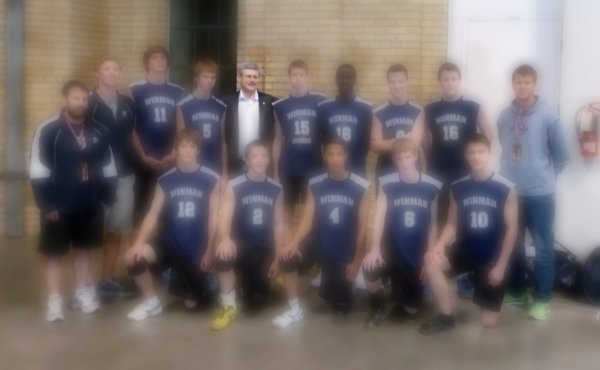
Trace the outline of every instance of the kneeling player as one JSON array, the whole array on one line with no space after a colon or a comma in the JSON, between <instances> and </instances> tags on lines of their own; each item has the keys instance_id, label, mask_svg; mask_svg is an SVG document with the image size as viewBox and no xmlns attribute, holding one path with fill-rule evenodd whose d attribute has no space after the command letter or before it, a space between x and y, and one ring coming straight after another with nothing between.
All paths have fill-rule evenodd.
<instances>
[{"instance_id":1,"label":"kneeling player","mask_svg":"<svg viewBox=\"0 0 600 370\"><path fill-rule=\"evenodd\" d=\"M319 295L330 303L336 314L348 314L352 301L352 285L363 257L368 213L367 191L369 184L365 179L347 170L346 165L348 154L346 145L342 138L328 138L323 145L323 155L327 172L309 180L309 184L303 217L290 243L281 251L280 266L285 275L285 283L290 305L290 309L273 320L274 326L282 328L301 320L303 316L298 299L298 270L315 261L321 266L322 278ZM312 238L308 244L300 250L299 246L311 232Z\"/></svg>"},{"instance_id":2,"label":"kneeling player","mask_svg":"<svg viewBox=\"0 0 600 370\"><path fill-rule=\"evenodd\" d=\"M151 207L143 222L135 244L126 252L125 259L129 273L133 276L144 297L144 301L128 314L128 318L139 321L162 312L162 307L154 289L152 273L159 274L171 267L172 274L169 289L170 294L185 298L186 307L192 308L201 303L206 303L208 296L206 286L206 272L210 269L212 252L209 248L213 242L218 214L218 187L219 175L207 168L200 165L197 160L200 147L200 136L187 128L178 133L175 144L177 166L159 177ZM161 230L152 242L148 243L149 238L157 229Z\"/></svg>"},{"instance_id":3,"label":"kneeling player","mask_svg":"<svg viewBox=\"0 0 600 370\"><path fill-rule=\"evenodd\" d=\"M406 317L415 317L422 302L422 287L421 280L423 259L427 246L436 238L436 227L437 197L442 183L418 171L417 166L419 147L414 141L408 138L401 138L392 143L392 158L397 168L396 172L381 177L378 195L373 230L373 246L363 262L363 269L370 295L373 312L367 323L369 327L378 325L385 316L385 302L381 277L385 276L390 278L393 290L393 294L401 314Z\"/></svg>"},{"instance_id":4,"label":"kneeling player","mask_svg":"<svg viewBox=\"0 0 600 370\"><path fill-rule=\"evenodd\" d=\"M222 204L219 231L221 241L216 249L215 268L219 274L221 308L212 323L213 330L222 330L229 326L236 316L236 275L234 269L237 270L245 308L253 313L262 308L268 296L271 279L277 274L276 246L280 246L282 235L283 203L281 185L267 175L270 161L268 144L258 140L247 144L245 157L247 172L231 180L227 186Z\"/></svg>"},{"instance_id":5,"label":"kneeling player","mask_svg":"<svg viewBox=\"0 0 600 370\"><path fill-rule=\"evenodd\" d=\"M452 276L467 272L474 272L474 303L481 307L480 322L487 328L495 327L499 319L505 291L505 272L516 240L518 211L516 194L514 185L504 178L494 173L490 168L490 142L484 135L478 134L467 140L465 153L471 174L451 184L448 220L439 238L428 250L425 261L427 278L434 294L440 313L437 317L421 326L420 333L430 334L454 328L454 317L446 273ZM446 247L456 238L456 244L446 252Z\"/></svg>"}]
</instances>

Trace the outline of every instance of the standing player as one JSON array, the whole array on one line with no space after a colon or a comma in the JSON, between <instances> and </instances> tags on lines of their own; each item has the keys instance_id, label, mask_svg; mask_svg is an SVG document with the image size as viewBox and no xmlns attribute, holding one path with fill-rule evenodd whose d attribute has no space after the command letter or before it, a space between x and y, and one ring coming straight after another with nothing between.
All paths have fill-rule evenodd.
<instances>
[{"instance_id":1,"label":"standing player","mask_svg":"<svg viewBox=\"0 0 600 370\"><path fill-rule=\"evenodd\" d=\"M388 68L386 76L390 96L389 101L374 110L371 134L371 150L379 154L376 166L376 180L386 174L396 172L397 168L392 158L392 146L397 138L409 136L418 146L422 145L424 125L422 108L409 100L409 87L408 72L406 68L399 64L394 64Z\"/></svg>"},{"instance_id":2,"label":"standing player","mask_svg":"<svg viewBox=\"0 0 600 370\"><path fill-rule=\"evenodd\" d=\"M135 242L125 255L125 261L129 272L134 278L144 297L144 301L133 309L128 315L129 320L139 321L163 312L154 287L152 273L159 274L169 268L172 270L169 288L171 294L184 298L186 307L193 308L199 304L207 302L206 275L212 265L213 243L218 215L218 187L219 175L210 169L199 164L198 159L201 140L197 132L185 129L178 133L175 141L176 167L163 174L158 180L150 209L143 222ZM158 236L151 242L150 237L158 230Z\"/></svg>"},{"instance_id":3,"label":"standing player","mask_svg":"<svg viewBox=\"0 0 600 370\"><path fill-rule=\"evenodd\" d=\"M454 319L451 298L446 274L454 275L471 271L474 275L474 293L473 302L481 307L480 320L483 326L490 328L495 326L499 320L504 297L506 268L515 245L518 226L518 209L516 193L514 185L491 170L491 145L486 136L477 133L466 141L465 153L470 169L469 175L452 183L450 190L450 201L447 222L438 240L428 250L425 263L427 278L436 300L440 313L437 317L421 326L420 333L431 334L454 328ZM458 242L449 250L445 249L455 238Z\"/></svg>"},{"instance_id":4,"label":"standing player","mask_svg":"<svg viewBox=\"0 0 600 370\"><path fill-rule=\"evenodd\" d=\"M298 300L298 271L301 266L307 267L316 259L321 268L322 278L320 289L320 296L330 303L335 313L345 315L350 311L352 300L352 285L361 263L364 253L368 212L368 199L366 195L369 185L368 181L346 169L348 154L345 140L335 137L326 140L323 145L323 155L327 172L310 179L307 194L307 198L302 219L290 243L282 249L280 256L281 268L285 275L285 282L290 308L272 321L275 326L281 328L287 327L303 319L303 313ZM300 245L312 233L309 247L300 249Z\"/></svg>"},{"instance_id":5,"label":"standing player","mask_svg":"<svg viewBox=\"0 0 600 370\"><path fill-rule=\"evenodd\" d=\"M212 323L213 330L223 330L231 324L236 315L236 275L234 269L238 270L245 308L252 313L262 308L268 296L270 281L277 273L277 247L282 246L282 225L283 203L280 184L267 176L270 162L269 153L269 145L265 142L257 140L248 144L246 150L246 172L230 181L226 189L221 207L220 232L221 241L216 249L215 268L219 273L221 308Z\"/></svg>"},{"instance_id":6,"label":"standing player","mask_svg":"<svg viewBox=\"0 0 600 370\"><path fill-rule=\"evenodd\" d=\"M361 176L366 176L366 160L369 150L372 114L372 106L370 102L356 96L355 89L357 77L355 68L349 64L342 64L337 68L335 80L337 87L337 97L323 101L319 106L318 115L319 125L323 138L340 137L346 142L349 155L348 162L348 169Z\"/></svg>"},{"instance_id":7,"label":"standing player","mask_svg":"<svg viewBox=\"0 0 600 370\"><path fill-rule=\"evenodd\" d=\"M273 108L276 121L276 134L274 144L274 160L275 178L283 183L284 197L284 202L286 206L286 217L289 221L292 217L295 205L299 203L308 183L308 178L320 169L322 162L320 150L320 141L317 117L317 110L319 103L325 100L324 96L308 91L308 66L303 60L294 60L289 64L288 75L291 86L291 91L289 95L273 103Z\"/></svg>"},{"instance_id":8,"label":"standing player","mask_svg":"<svg viewBox=\"0 0 600 370\"><path fill-rule=\"evenodd\" d=\"M437 197L442 183L419 171L417 165L420 146L407 137L396 139L392 145L392 159L397 167L396 172L381 177L373 227L373 243L370 251L363 261L363 269L371 298L372 314L367 323L369 327L378 325L385 317L385 302L381 276L385 275L391 278L393 294L401 315L405 317L415 317L422 302L422 279L423 258L428 245L433 243L437 235L436 221Z\"/></svg>"},{"instance_id":9,"label":"standing player","mask_svg":"<svg viewBox=\"0 0 600 370\"><path fill-rule=\"evenodd\" d=\"M90 95L89 102L90 117L108 136L115 160L118 178L115 202L106 211L105 224L106 234L104 240L102 278L98 284L98 293L105 298L113 298L123 295L124 291L114 277L121 244L123 239L127 240L132 230L132 222L134 202L135 164L135 155L132 139L135 121L134 106L132 99L122 94L118 90L121 68L120 63L114 57L106 56L99 61L96 70L98 86Z\"/></svg>"},{"instance_id":10,"label":"standing player","mask_svg":"<svg viewBox=\"0 0 600 370\"><path fill-rule=\"evenodd\" d=\"M139 163L136 175L135 219L140 220L146 213L152 197L152 193L157 177L172 166L174 157L172 153L173 143L176 132L176 103L182 99L183 89L179 86L168 82L169 53L163 46L150 46L144 54L143 61L146 72L146 79L130 85L130 92L135 104L136 124L133 139Z\"/></svg>"},{"instance_id":11,"label":"standing player","mask_svg":"<svg viewBox=\"0 0 600 370\"><path fill-rule=\"evenodd\" d=\"M45 122L37 129L32 142L30 170L30 177L37 205L41 212L39 250L44 256L44 275L49 295L46 319L51 322L63 320L61 288L62 257L67 254L72 246L74 258L73 264L75 285L74 306L86 313L92 313L100 308L94 287L90 285L92 277L91 250L102 246L103 230L103 204L109 204L113 201L117 172L112 158L108 138L98 125L87 118L89 91L85 84L79 81L73 80L63 85L64 107L59 115Z\"/></svg>"},{"instance_id":12,"label":"standing player","mask_svg":"<svg viewBox=\"0 0 600 370\"><path fill-rule=\"evenodd\" d=\"M441 99L426 106L425 111L425 126L431 137L428 160L428 171L444 183L444 188L440 194L438 218L438 226L442 226L445 222L448 206L448 191L450 183L468 173L468 166L465 160L464 153L465 142L479 131L485 135L491 143L493 135L493 130L478 103L463 98L461 94L461 73L459 67L452 63L443 63L438 70L438 80L441 91Z\"/></svg>"},{"instance_id":13,"label":"standing player","mask_svg":"<svg viewBox=\"0 0 600 370\"><path fill-rule=\"evenodd\" d=\"M217 80L218 66L213 60L205 59L198 62L194 68L195 91L183 99L178 104L177 117L178 129L188 128L197 131L202 138L202 146L200 156L203 165L222 175L225 179L227 175L227 150L224 141L224 125L226 104L212 95Z\"/></svg>"}]
</instances>

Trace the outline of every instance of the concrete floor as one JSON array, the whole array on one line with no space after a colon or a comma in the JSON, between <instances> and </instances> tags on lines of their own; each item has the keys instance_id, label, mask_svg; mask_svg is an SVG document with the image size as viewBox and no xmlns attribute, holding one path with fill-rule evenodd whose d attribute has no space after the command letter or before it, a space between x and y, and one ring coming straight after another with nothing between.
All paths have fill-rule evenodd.
<instances>
[{"instance_id":1,"label":"concrete floor","mask_svg":"<svg viewBox=\"0 0 600 370\"><path fill-rule=\"evenodd\" d=\"M38 272L39 262L32 239L0 241L0 369L20 370L121 369L173 369L177 370L194 369L328 370L407 369L502 369L529 370L600 369L600 322L595 319L596 310L560 298L555 300L551 319L544 322L531 322L526 319L523 310L507 309L500 327L494 330L482 330L477 323L477 312L469 302L459 302L470 318L453 332L431 337L418 335L416 323L396 325L389 324L373 330L364 329L363 324L366 313L364 305L347 319L341 321L325 314L309 310L318 303L314 291L307 291L304 300L309 312L302 325L283 331L270 328L270 320L283 306L273 307L256 317L239 319L230 330L218 333L209 330L210 313L186 313L171 305L162 316L140 323L129 323L124 316L136 301L131 300L105 305L99 314L87 315L67 310L65 323L47 324L44 320L44 304Z\"/></svg>"}]
</instances>

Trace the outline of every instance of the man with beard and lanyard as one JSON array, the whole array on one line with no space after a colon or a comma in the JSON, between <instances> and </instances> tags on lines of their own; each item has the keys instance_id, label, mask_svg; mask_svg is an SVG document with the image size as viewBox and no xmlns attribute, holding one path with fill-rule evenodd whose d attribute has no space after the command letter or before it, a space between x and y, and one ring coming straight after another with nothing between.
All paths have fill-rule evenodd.
<instances>
[{"instance_id":1,"label":"man with beard and lanyard","mask_svg":"<svg viewBox=\"0 0 600 370\"><path fill-rule=\"evenodd\" d=\"M40 233L38 250L44 257L44 277L49 295L46 319L51 322L64 320L61 292L62 259L72 247L74 258L74 270L75 292L73 298L73 307L85 313L97 312L100 307L92 280L91 250L101 247L104 227L103 206L113 202L117 177L117 172L110 149L108 137L94 122L87 119L89 91L83 82L72 80L63 85L64 107L60 114L39 126L33 138L31 150L30 177L37 205L40 210Z\"/></svg>"}]
</instances>

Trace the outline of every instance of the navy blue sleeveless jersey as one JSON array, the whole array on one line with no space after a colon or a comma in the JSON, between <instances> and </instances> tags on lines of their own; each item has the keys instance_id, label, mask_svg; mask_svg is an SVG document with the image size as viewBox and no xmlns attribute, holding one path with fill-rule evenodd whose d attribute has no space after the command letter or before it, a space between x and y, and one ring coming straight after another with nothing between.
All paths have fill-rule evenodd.
<instances>
[{"instance_id":1,"label":"navy blue sleeveless jersey","mask_svg":"<svg viewBox=\"0 0 600 370\"><path fill-rule=\"evenodd\" d=\"M319 170L321 166L321 153L319 131L317 117L317 110L319 103L325 100L324 95L310 92L302 97L287 96L273 103L273 109L279 123L283 138L280 162L280 171L285 176L308 176Z\"/></svg>"},{"instance_id":2,"label":"navy blue sleeveless jersey","mask_svg":"<svg viewBox=\"0 0 600 370\"><path fill-rule=\"evenodd\" d=\"M441 182L425 174L421 174L418 182L410 183L402 181L398 173L392 173L379 178L381 188L387 199L387 211L385 216L384 237L384 242L387 246L392 258L398 257L415 268L420 267L427 247L429 231L430 231L432 206L442 186Z\"/></svg>"},{"instance_id":3,"label":"navy blue sleeveless jersey","mask_svg":"<svg viewBox=\"0 0 600 370\"><path fill-rule=\"evenodd\" d=\"M268 178L263 181L251 181L245 173L229 181L233 190L235 198L235 203L232 230L232 235L238 246L238 248L242 247L257 248L274 248L274 227L275 207L276 201L282 189L281 185L273 179Z\"/></svg>"},{"instance_id":4,"label":"navy blue sleeveless jersey","mask_svg":"<svg viewBox=\"0 0 600 370\"><path fill-rule=\"evenodd\" d=\"M383 140L390 140L403 137L411 132L415 121L422 111L421 107L409 101L401 105L395 105L390 102L385 103L374 110L374 114L380 122L382 127ZM383 153L379 155L376 167L376 177L380 177L386 174L397 171L391 157L390 153Z\"/></svg>"},{"instance_id":5,"label":"navy blue sleeveless jersey","mask_svg":"<svg viewBox=\"0 0 600 370\"><path fill-rule=\"evenodd\" d=\"M507 198L514 185L500 175L495 174L483 181L476 181L469 176L463 178L452 183L451 190L457 205L458 226L457 231L457 245L466 251L471 256L478 261L488 264L495 264L500 252L505 232L504 210Z\"/></svg>"},{"instance_id":6,"label":"navy blue sleeveless jersey","mask_svg":"<svg viewBox=\"0 0 600 370\"><path fill-rule=\"evenodd\" d=\"M456 101L445 101L441 100L430 104L425 108L426 125L432 136L431 149L429 159L429 170L443 182L451 182L467 174L468 167L464 158L464 145L466 140L477 133L477 123L480 107L478 103L462 98Z\"/></svg>"},{"instance_id":7,"label":"navy blue sleeveless jersey","mask_svg":"<svg viewBox=\"0 0 600 370\"><path fill-rule=\"evenodd\" d=\"M200 258L207 247L208 239L209 209L210 196L219 179L219 174L204 166L193 172L183 172L176 168L170 170L158 178L158 184L163 191L165 196L163 211L163 228L161 232L161 237L174 252L187 258Z\"/></svg>"},{"instance_id":8,"label":"navy blue sleeveless jersey","mask_svg":"<svg viewBox=\"0 0 600 370\"><path fill-rule=\"evenodd\" d=\"M366 176L366 159L369 151L372 109L371 103L356 96L353 100L343 101L336 99L328 99L319 104L318 117L321 133L323 138L336 137L340 137L347 143L348 149L348 169L362 176Z\"/></svg>"},{"instance_id":9,"label":"navy blue sleeveless jersey","mask_svg":"<svg viewBox=\"0 0 600 370\"><path fill-rule=\"evenodd\" d=\"M152 84L145 80L130 84L131 93L134 101L136 113L136 132L138 135L145 154L160 160L171 152L174 139L176 132L176 103L182 99L184 89L177 85L169 83L158 85Z\"/></svg>"},{"instance_id":10,"label":"navy blue sleeveless jersey","mask_svg":"<svg viewBox=\"0 0 600 370\"><path fill-rule=\"evenodd\" d=\"M337 180L330 178L327 173L309 179L309 185L315 204L315 212L312 229L313 237L317 247L321 249L330 262L341 265L350 263L354 257L357 242L359 211L361 202L369 186L368 181L360 176L352 173L345 180Z\"/></svg>"},{"instance_id":11,"label":"navy blue sleeveless jersey","mask_svg":"<svg viewBox=\"0 0 600 370\"><path fill-rule=\"evenodd\" d=\"M223 162L222 157L222 129L221 121L227 107L225 103L214 97L207 99L201 99L191 94L179 101L178 105L181 111L184 123L186 128L194 130L198 132L202 138L200 155L199 159L202 165L210 168L218 173L222 173Z\"/></svg>"}]
</instances>

